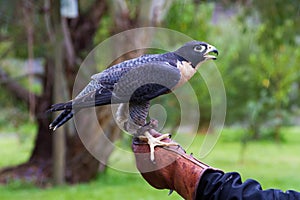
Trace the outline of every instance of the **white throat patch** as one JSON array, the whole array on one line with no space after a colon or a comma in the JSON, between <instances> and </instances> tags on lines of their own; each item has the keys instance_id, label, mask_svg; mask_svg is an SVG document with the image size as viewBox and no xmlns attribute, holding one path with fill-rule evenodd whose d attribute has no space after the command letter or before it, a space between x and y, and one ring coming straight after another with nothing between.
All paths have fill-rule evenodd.
<instances>
[{"instance_id":1,"label":"white throat patch","mask_svg":"<svg viewBox=\"0 0 300 200\"><path fill-rule=\"evenodd\" d=\"M195 74L197 70L194 68L193 67L190 62L182 61L177 61L177 66L181 73L181 77L178 83L173 89L175 89L181 86L185 83Z\"/></svg>"}]
</instances>

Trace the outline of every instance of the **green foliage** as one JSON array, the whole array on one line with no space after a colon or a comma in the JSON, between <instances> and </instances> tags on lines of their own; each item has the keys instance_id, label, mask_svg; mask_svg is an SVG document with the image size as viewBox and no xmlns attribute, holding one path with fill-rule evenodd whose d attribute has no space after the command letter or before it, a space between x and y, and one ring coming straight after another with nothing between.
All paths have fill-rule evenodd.
<instances>
[{"instance_id":1,"label":"green foliage","mask_svg":"<svg viewBox=\"0 0 300 200\"><path fill-rule=\"evenodd\" d=\"M300 161L298 153L300 150L299 141L300 143L299 128L286 128L280 129L286 140L280 146L268 141L251 142L247 146L241 159L241 152L242 148L239 142L244 130L240 129L224 129L220 139L210 154L205 158L201 160L210 165L221 169L225 171L236 171L241 173L244 181L249 178L258 180L262 184L263 189L274 188L285 190L291 189L300 190L300 177L298 173L294 173L299 169ZM0 194L2 200L17 199L61 199L83 199L83 198L96 199L162 199L166 198L171 199L181 199L175 191L169 198L167 195L168 191L155 189L145 182L139 174L132 174L118 171L108 168L106 172L101 174L94 180L87 184L80 184L72 186L65 186L42 189L34 187L29 183L20 181L12 182L8 185L4 186L0 186ZM23 162L29 156L30 150L27 146L32 146L27 142L20 145L17 138L0 135L0 137L5 137L0 139L0 144L5 150L0 152L0 156L3 158L0 163L0 167ZM204 135L197 135L192 144L187 150L188 153L193 152L195 157L198 157L199 148L203 141ZM132 161L124 160L124 165ZM182 137L192 136L188 134ZM263 159L265 158L273 158L271 159ZM264 152L263 156L261 152Z\"/></svg>"},{"instance_id":2,"label":"green foliage","mask_svg":"<svg viewBox=\"0 0 300 200\"><path fill-rule=\"evenodd\" d=\"M104 15L102 19L100 25L99 23L100 28L96 31L93 41L93 42L96 46L98 44L110 36L111 26L113 23L112 17L109 15Z\"/></svg>"},{"instance_id":3,"label":"green foliage","mask_svg":"<svg viewBox=\"0 0 300 200\"><path fill-rule=\"evenodd\" d=\"M270 135L278 141L281 138L278 130L283 124L287 124L292 113L291 108L294 104L291 103L295 98L299 100L299 95L295 93L295 88L293 91L293 85L299 85L300 76L299 72L300 68L298 64L300 60L299 50L296 46L296 38L300 31L299 26L300 21L299 19L298 4L293 1L286 2L276 1L267 6L263 1L254 1L254 12L258 12L258 17L261 23L253 27L245 26L245 28L254 32L254 38L256 54L250 54L248 61L251 66L253 66L253 70L256 74L256 81L262 85L254 90L260 95L256 99L252 99L247 103L250 116L250 132L254 132L255 137L263 135ZM249 18L253 17L253 11L248 15Z\"/></svg>"},{"instance_id":4,"label":"green foliage","mask_svg":"<svg viewBox=\"0 0 300 200\"><path fill-rule=\"evenodd\" d=\"M293 1L288 2L276 1L270 5L262 1L255 1L252 8L238 7L232 4L223 9L232 9L233 14L229 16L225 11L216 11L214 8L216 4L208 3L195 4L191 1L175 1L166 17L165 26L188 35L197 40L205 40L218 48L220 53L218 60L214 62L220 71L225 85L227 97L227 124L244 124L249 130L249 137L262 138L270 137L281 138L278 132L279 126L290 124L290 119L293 114L292 108L299 107L299 95L300 69L298 64L300 60L299 49L296 45L299 34L300 20L299 5ZM201 124L205 126L210 119L211 100L207 88L200 74L196 74L190 82L193 87L198 98L201 114ZM178 118L180 113L170 106L166 109ZM172 100L170 96L166 101L171 104ZM213 14L217 20L212 21ZM210 64L206 63L202 67L206 67Z\"/></svg>"},{"instance_id":5,"label":"green foliage","mask_svg":"<svg viewBox=\"0 0 300 200\"><path fill-rule=\"evenodd\" d=\"M299 2L292 0L282 1L278 0L272 1L272 3L265 1L254 0L252 9L250 7L250 14L254 10L259 13L259 18L262 23L258 33L258 42L262 44L262 45L266 51L276 52L279 47L283 44L291 45L295 47L296 45L295 36L300 33Z\"/></svg>"},{"instance_id":6,"label":"green foliage","mask_svg":"<svg viewBox=\"0 0 300 200\"><path fill-rule=\"evenodd\" d=\"M22 126L25 124L29 123L29 120L27 110L27 106L23 103L13 98L6 98L12 96L7 91L2 88L0 88L0 100L1 98L0 105L1 109L0 120L0 130L6 130L4 131L14 130L14 129Z\"/></svg>"},{"instance_id":7,"label":"green foliage","mask_svg":"<svg viewBox=\"0 0 300 200\"><path fill-rule=\"evenodd\" d=\"M177 0L173 2L173 3L164 21L164 26L171 29L176 30L185 34L197 40L201 40L206 41L209 35L209 31L212 27L212 24L210 24L214 6L214 4L208 3L198 4L194 4L192 0L188 0L184 1Z\"/></svg>"},{"instance_id":8,"label":"green foliage","mask_svg":"<svg viewBox=\"0 0 300 200\"><path fill-rule=\"evenodd\" d=\"M14 132L18 132L18 129L12 129L10 130L5 130L5 132L1 129L0 140L1 149L0 154L3 159L0 160L0 168L16 165L24 162L27 161L30 155L30 152L33 146L33 136L34 134L31 135L31 137L25 140L20 140L20 137L16 134L6 134L6 132L10 131Z\"/></svg>"},{"instance_id":9,"label":"green foliage","mask_svg":"<svg viewBox=\"0 0 300 200\"><path fill-rule=\"evenodd\" d=\"M26 60L13 58L11 59L6 59L0 60L0 65L3 70L8 74L11 79L21 85L26 89L31 92L38 95L41 94L42 90L42 86L41 77L43 69L44 60L42 59L36 59L30 63L33 66L29 66L29 60ZM36 65L40 65L41 66L36 66Z\"/></svg>"},{"instance_id":10,"label":"green foliage","mask_svg":"<svg viewBox=\"0 0 300 200\"><path fill-rule=\"evenodd\" d=\"M6 88L1 86L5 84L6 82L0 83L0 105L1 109L0 120L0 132L9 132L16 131L17 134L23 134L22 138L27 136L36 129L31 127L35 127L33 120L28 111L28 105L22 101L18 99L14 98L13 94L4 89ZM28 67L25 67L25 63L24 60L12 59L4 59L0 61L0 67L11 77L12 81L14 81L21 85L26 89L31 92L35 94L40 94L42 88L40 79L37 77L28 75ZM26 130L22 128L30 126L32 129Z\"/></svg>"}]
</instances>

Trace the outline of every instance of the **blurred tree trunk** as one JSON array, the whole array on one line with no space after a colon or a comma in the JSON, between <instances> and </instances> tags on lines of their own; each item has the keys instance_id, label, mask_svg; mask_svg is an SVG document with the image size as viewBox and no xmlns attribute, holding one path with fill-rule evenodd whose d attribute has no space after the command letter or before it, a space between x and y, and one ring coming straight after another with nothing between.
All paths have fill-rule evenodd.
<instances>
[{"instance_id":1,"label":"blurred tree trunk","mask_svg":"<svg viewBox=\"0 0 300 200\"><path fill-rule=\"evenodd\" d=\"M33 96L36 103L34 113L38 126L38 130L33 150L28 162L17 166L6 168L0 172L0 182L7 182L13 179L19 179L28 180L40 186L44 186L52 180L53 176L53 152L55 152L53 148L53 137L60 137L60 131L53 133L48 127L52 120L45 113L56 100L53 100L54 94L54 85L58 83L57 88L62 87L62 82L54 78L59 75L62 79L66 79L68 91L60 91L56 96L61 95L60 101L65 96L70 96L71 91L79 63L76 61L85 52L92 48L92 42L93 36L98 27L103 14L107 11L107 1L95 0L88 10L75 19L62 19L63 38L55 33L53 27L57 24L53 20L55 12L59 12L59 7L50 7L54 4L49 0L45 0L43 11L47 36L43 35L39 37L47 38L50 47L49 52L46 56L45 61L45 73L43 79L43 89L41 95L34 95L8 76L4 71L0 71L0 75L1 80L5 80L5 87L13 95L30 105ZM87 181L96 176L99 166L99 161L90 154L83 145L74 128L64 128L60 130L66 130L65 168L61 174L65 174L63 179L70 183L74 183ZM58 50L55 44L55 39L60 39L65 43L61 54L63 65L59 68L55 68ZM36 12L35 2L31 1L22 1L19 6L27 6ZM112 126L105 129L111 132L109 138L115 139L118 131L112 131ZM107 158L112 150L109 151L105 150L105 144L101 147L106 153ZM57 149L57 155L64 153ZM35 32L35 36L44 32ZM24 12L25 15L29 13ZM98 119L103 120L103 118Z\"/></svg>"},{"instance_id":2,"label":"blurred tree trunk","mask_svg":"<svg viewBox=\"0 0 300 200\"><path fill-rule=\"evenodd\" d=\"M53 50L52 54L54 57L54 71L55 75L54 80L54 102L64 102L68 100L64 94L67 94L68 92L65 82L67 78L64 71L63 64L63 44L62 21L62 17L60 13L60 3L61 2L57 1L52 2L53 11L53 15L52 20L54 25L53 26L54 40L50 41L51 49ZM54 133L52 137L53 153L53 159L52 157L53 162L52 166L53 174L52 172L53 182L56 185L61 185L65 183L66 155L65 157L66 149L66 141L65 126L64 128L59 129ZM60 113L55 113L56 118Z\"/></svg>"},{"instance_id":3,"label":"blurred tree trunk","mask_svg":"<svg viewBox=\"0 0 300 200\"><path fill-rule=\"evenodd\" d=\"M55 151L53 148L53 135L62 134L58 132L53 133L48 127L52 120L44 113L53 103L57 103L58 99L53 99L54 96L58 97L62 100L69 97L72 91L75 78L77 74L77 70L83 58L92 48L93 36L101 24L102 16L107 13L109 5L113 8L113 17L115 26L110 30L112 34L140 26L155 26L160 24L164 14L165 14L170 6L170 0L159 1L143 1L139 3L134 3L136 7L131 7L127 1L117 0L110 2L103 0L96 0L89 2L88 7L85 7L84 11L80 10L78 17L73 19L61 18L57 21L53 20L55 12L59 12L56 7L53 7L54 0L42 0L38 1L28 0L23 0L16 3L21 9L25 4L40 19L44 20L42 24L35 25L36 21L32 21L30 25L34 26L43 27L43 29L36 28L34 34L34 38L42 38L41 44L33 40L34 46L45 47L48 51L44 53L45 61L45 73L42 79L43 85L42 94L36 95L30 92L9 77L5 72L0 69L0 81L5 80L5 88L18 98L30 105L33 98L36 103L34 111L35 118L38 125L38 129L33 150L29 161L18 166L8 168L0 171L0 182L7 182L11 179L20 179L29 180L43 187L50 182L53 177L53 155ZM65 155L65 164L64 177L65 181L69 183L75 183L89 180L97 175L99 168L104 171L108 159L113 149L113 145L106 144L104 138L108 139L113 142L120 136L120 131L113 119L110 107L104 107L97 108L97 114L98 120L104 132L105 133L96 138L102 144L98 144L101 151L101 163L93 157L83 145L72 123L68 122L65 126L61 127L59 131L64 131L66 139L65 150L61 150L57 149L56 156L60 157L60 153ZM128 45L138 46L140 42L150 41L151 35L145 35L141 34L137 36L127 35L118 45L115 49ZM56 39L62 39L63 43L61 58L63 64L60 68L56 68L57 50L54 44ZM83 117L81 123L89 126L83 127L85 132L96 132L98 127L96 125L90 124L89 117ZM137 53L124 55L119 61L140 55L144 51L137 51ZM63 36L62 38L55 34L54 27L58 24L60 24ZM136 16L129 16L129 10L135 9ZM55 95L54 94L55 89L60 87L65 88ZM18 16L16 24L21 24L18 20L25 16ZM59 81L55 76L61 76ZM65 79L65 87L62 81L61 80ZM28 13L23 12L24 15Z\"/></svg>"}]
</instances>

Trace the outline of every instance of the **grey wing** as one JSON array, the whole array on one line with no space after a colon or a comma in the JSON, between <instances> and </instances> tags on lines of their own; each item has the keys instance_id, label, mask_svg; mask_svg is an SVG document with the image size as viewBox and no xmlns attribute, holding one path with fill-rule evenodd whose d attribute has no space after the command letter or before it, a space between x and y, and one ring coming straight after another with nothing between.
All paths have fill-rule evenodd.
<instances>
[{"instance_id":1,"label":"grey wing","mask_svg":"<svg viewBox=\"0 0 300 200\"><path fill-rule=\"evenodd\" d=\"M156 97L167 93L178 84L181 76L178 68L166 62L160 62L159 61L141 64L133 69L120 69L104 74L101 78L98 74L97 80L92 80L99 82L96 84L94 83L96 89L83 93L84 95L74 99L73 105L80 108L93 106L97 106L109 104L135 102L135 103L148 101Z\"/></svg>"},{"instance_id":2,"label":"grey wing","mask_svg":"<svg viewBox=\"0 0 300 200\"><path fill-rule=\"evenodd\" d=\"M115 85L118 81L123 75L124 74L131 70L131 68L121 63L121 64L111 67L98 74L94 74L91 78L92 79L88 85L81 91L73 101L73 106L75 107L82 108L86 107L106 105L111 103L112 93L113 90ZM115 102L118 103L123 103L121 102Z\"/></svg>"},{"instance_id":3,"label":"grey wing","mask_svg":"<svg viewBox=\"0 0 300 200\"><path fill-rule=\"evenodd\" d=\"M74 109L78 109L95 106L105 105L110 104L111 100L112 92L112 87L111 85L103 84L99 81L95 80L92 80L76 97L72 102L72 106Z\"/></svg>"},{"instance_id":4,"label":"grey wing","mask_svg":"<svg viewBox=\"0 0 300 200\"><path fill-rule=\"evenodd\" d=\"M114 69L108 70L104 73L100 73L92 77L93 80L81 91L75 99L66 103L61 103L53 105L49 111L51 112L56 111L63 110L65 111L50 124L50 128L56 129L70 119L74 113L82 108L96 106L105 105L113 103L123 103L130 102L131 118L133 118L136 124L141 124L147 117L149 106L148 101L156 97L169 92L177 85L181 77L179 69L172 65L166 62L162 62L154 61L156 62L145 63L134 67L134 69L125 67L126 68L119 67Z\"/></svg>"},{"instance_id":5,"label":"grey wing","mask_svg":"<svg viewBox=\"0 0 300 200\"><path fill-rule=\"evenodd\" d=\"M172 65L167 62L152 62L143 64L133 70L130 71L123 75L115 85L114 89L112 93L112 102L143 102L148 101L158 96L168 93L177 85L180 80L181 76L179 69Z\"/></svg>"},{"instance_id":6,"label":"grey wing","mask_svg":"<svg viewBox=\"0 0 300 200\"><path fill-rule=\"evenodd\" d=\"M129 114L132 121L137 125L141 126L145 125L149 110L150 106L150 100L156 97L167 93L171 91L171 89L175 87L179 81L181 76L179 69L170 64L166 62L153 62L149 63L143 64L134 70L127 73L121 78L115 86L112 96L112 101L118 102L122 101L125 102L129 102Z\"/></svg>"}]
</instances>

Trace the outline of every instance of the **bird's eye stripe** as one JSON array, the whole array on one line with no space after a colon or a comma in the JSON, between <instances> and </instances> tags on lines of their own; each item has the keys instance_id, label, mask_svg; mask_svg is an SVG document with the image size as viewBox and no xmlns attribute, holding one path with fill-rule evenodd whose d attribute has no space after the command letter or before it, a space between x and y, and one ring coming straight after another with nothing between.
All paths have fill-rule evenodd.
<instances>
[{"instance_id":1,"label":"bird's eye stripe","mask_svg":"<svg viewBox=\"0 0 300 200\"><path fill-rule=\"evenodd\" d=\"M194 50L198 52L203 52L206 48L206 46L202 45L198 45L194 47Z\"/></svg>"}]
</instances>

